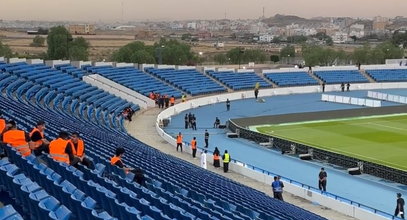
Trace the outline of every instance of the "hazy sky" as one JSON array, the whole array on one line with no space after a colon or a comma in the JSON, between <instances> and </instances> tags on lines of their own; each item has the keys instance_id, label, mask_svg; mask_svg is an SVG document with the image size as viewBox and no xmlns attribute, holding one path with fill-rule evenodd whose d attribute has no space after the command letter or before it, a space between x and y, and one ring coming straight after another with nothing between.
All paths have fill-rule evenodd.
<instances>
[{"instance_id":1,"label":"hazy sky","mask_svg":"<svg viewBox=\"0 0 407 220\"><path fill-rule=\"evenodd\" d=\"M407 0L0 0L0 19L41 20L104 21L153 20L207 19L217 19L225 17L225 11L227 18L256 18L262 15L262 8L265 7L265 16L269 17L277 14L296 15L304 17L330 16L373 17L378 15L388 17L402 16L407 14Z\"/></svg>"}]
</instances>

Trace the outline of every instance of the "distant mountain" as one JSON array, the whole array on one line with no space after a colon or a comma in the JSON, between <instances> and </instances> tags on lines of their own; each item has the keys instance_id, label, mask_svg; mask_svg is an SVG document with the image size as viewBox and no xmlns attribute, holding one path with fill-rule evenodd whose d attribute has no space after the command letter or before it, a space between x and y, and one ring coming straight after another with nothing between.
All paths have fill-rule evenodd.
<instances>
[{"instance_id":1,"label":"distant mountain","mask_svg":"<svg viewBox=\"0 0 407 220\"><path fill-rule=\"evenodd\" d=\"M324 19L320 18L314 18L310 19L302 18L297 16L291 15L284 15L276 14L275 16L268 18L263 19L262 21L270 26L277 26L281 27L293 24L293 23L298 24L306 24L319 23L324 21Z\"/></svg>"}]
</instances>

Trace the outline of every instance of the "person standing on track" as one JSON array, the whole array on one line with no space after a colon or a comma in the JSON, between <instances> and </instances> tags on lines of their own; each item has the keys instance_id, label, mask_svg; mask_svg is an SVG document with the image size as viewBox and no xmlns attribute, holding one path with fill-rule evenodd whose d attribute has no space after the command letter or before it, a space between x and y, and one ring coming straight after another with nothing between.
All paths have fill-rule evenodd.
<instances>
[{"instance_id":1,"label":"person standing on track","mask_svg":"<svg viewBox=\"0 0 407 220\"><path fill-rule=\"evenodd\" d=\"M205 148L208 148L209 142L209 133L206 129L205 131L204 137L205 143Z\"/></svg>"},{"instance_id":2,"label":"person standing on track","mask_svg":"<svg viewBox=\"0 0 407 220\"><path fill-rule=\"evenodd\" d=\"M196 157L197 147L196 137L192 137L194 138L191 140L190 146L191 144L192 153L192 157L194 158Z\"/></svg>"},{"instance_id":3,"label":"person standing on track","mask_svg":"<svg viewBox=\"0 0 407 220\"><path fill-rule=\"evenodd\" d=\"M180 131L176 138L177 144L176 148L177 152L179 147L180 147L182 153L182 144L183 138L181 133Z\"/></svg>"},{"instance_id":4,"label":"person standing on track","mask_svg":"<svg viewBox=\"0 0 407 220\"><path fill-rule=\"evenodd\" d=\"M326 190L327 178L327 174L325 170L323 169L325 168L321 168L321 170L319 174L319 189L325 192Z\"/></svg>"}]
</instances>

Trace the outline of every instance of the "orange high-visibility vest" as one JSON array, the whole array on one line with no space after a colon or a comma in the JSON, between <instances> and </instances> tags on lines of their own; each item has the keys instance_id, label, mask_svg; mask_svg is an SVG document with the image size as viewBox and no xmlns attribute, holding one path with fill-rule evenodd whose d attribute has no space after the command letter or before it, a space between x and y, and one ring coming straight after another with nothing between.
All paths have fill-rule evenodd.
<instances>
[{"instance_id":1,"label":"orange high-visibility vest","mask_svg":"<svg viewBox=\"0 0 407 220\"><path fill-rule=\"evenodd\" d=\"M111 165L115 166L115 164L117 161L121 161L121 159L119 157L115 156L113 156L110 161ZM128 172L126 169L125 173L128 174Z\"/></svg>"},{"instance_id":2,"label":"orange high-visibility vest","mask_svg":"<svg viewBox=\"0 0 407 220\"><path fill-rule=\"evenodd\" d=\"M178 135L177 138L177 144L183 143L182 142L182 135Z\"/></svg>"},{"instance_id":3,"label":"orange high-visibility vest","mask_svg":"<svg viewBox=\"0 0 407 220\"><path fill-rule=\"evenodd\" d=\"M173 104L175 103L175 98L173 97L170 98L170 103Z\"/></svg>"},{"instance_id":4,"label":"orange high-visibility vest","mask_svg":"<svg viewBox=\"0 0 407 220\"><path fill-rule=\"evenodd\" d=\"M214 160L219 160L220 158L220 156L216 154L214 154L213 157Z\"/></svg>"},{"instance_id":5,"label":"orange high-visibility vest","mask_svg":"<svg viewBox=\"0 0 407 220\"><path fill-rule=\"evenodd\" d=\"M70 144L71 142L72 151L73 155L80 157L82 157L84 153L84 144L83 140L79 139L77 145L77 149L75 149L74 144L70 139L69 142Z\"/></svg>"},{"instance_id":6,"label":"orange high-visibility vest","mask_svg":"<svg viewBox=\"0 0 407 220\"><path fill-rule=\"evenodd\" d=\"M155 98L153 93L150 93L149 96L149 98L154 100Z\"/></svg>"},{"instance_id":7,"label":"orange high-visibility vest","mask_svg":"<svg viewBox=\"0 0 407 220\"><path fill-rule=\"evenodd\" d=\"M3 134L3 142L6 143L10 145L18 150L22 156L27 156L31 154L31 151L29 147L25 137L25 132L21 130L9 130Z\"/></svg>"},{"instance_id":8,"label":"orange high-visibility vest","mask_svg":"<svg viewBox=\"0 0 407 220\"><path fill-rule=\"evenodd\" d=\"M6 121L4 119L0 119L0 135L1 133L4 129L6 126Z\"/></svg>"},{"instance_id":9,"label":"orange high-visibility vest","mask_svg":"<svg viewBox=\"0 0 407 220\"><path fill-rule=\"evenodd\" d=\"M30 137L31 138L34 132L38 131L41 135L42 139L44 139L44 137L45 137L43 132L38 129L39 128L34 127L32 131L31 131L29 135ZM39 140L35 142L37 145L42 145L43 141L41 140Z\"/></svg>"},{"instance_id":10,"label":"orange high-visibility vest","mask_svg":"<svg viewBox=\"0 0 407 220\"><path fill-rule=\"evenodd\" d=\"M192 140L191 143L191 147L192 149L196 149L196 140Z\"/></svg>"},{"instance_id":11,"label":"orange high-visibility vest","mask_svg":"<svg viewBox=\"0 0 407 220\"><path fill-rule=\"evenodd\" d=\"M113 156L110 161L111 165L116 165L114 164L118 161L122 161L121 160L119 157L115 156Z\"/></svg>"},{"instance_id":12,"label":"orange high-visibility vest","mask_svg":"<svg viewBox=\"0 0 407 220\"><path fill-rule=\"evenodd\" d=\"M58 138L58 139L51 141L49 146L49 150L50 154L54 160L61 162L67 163L68 164L70 163L69 156L69 155L65 153L66 147L69 142L68 141L61 138Z\"/></svg>"}]
</instances>

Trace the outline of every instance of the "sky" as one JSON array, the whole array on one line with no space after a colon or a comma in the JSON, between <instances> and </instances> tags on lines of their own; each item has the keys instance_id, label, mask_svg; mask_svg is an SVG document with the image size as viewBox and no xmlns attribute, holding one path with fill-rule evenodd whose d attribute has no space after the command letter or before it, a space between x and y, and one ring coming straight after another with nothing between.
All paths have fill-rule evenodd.
<instances>
[{"instance_id":1,"label":"sky","mask_svg":"<svg viewBox=\"0 0 407 220\"><path fill-rule=\"evenodd\" d=\"M135 21L158 20L177 20L200 19L219 19L223 18L236 19L258 18L262 15L264 7L266 17L270 17L276 14L295 15L308 18L321 16L328 17L360 17L371 18L377 16L392 17L405 15L407 10L407 0L0 0L0 19L11 20L38 20L61 21Z\"/></svg>"}]
</instances>

